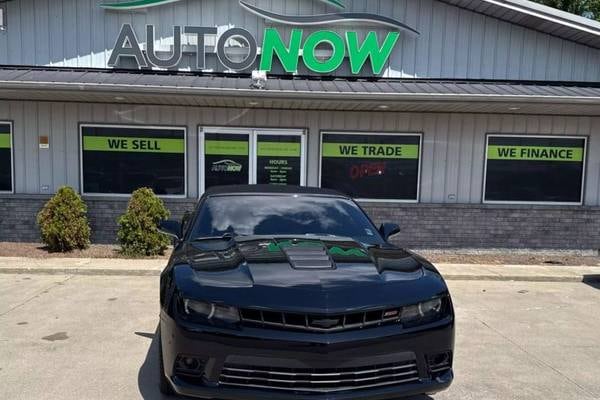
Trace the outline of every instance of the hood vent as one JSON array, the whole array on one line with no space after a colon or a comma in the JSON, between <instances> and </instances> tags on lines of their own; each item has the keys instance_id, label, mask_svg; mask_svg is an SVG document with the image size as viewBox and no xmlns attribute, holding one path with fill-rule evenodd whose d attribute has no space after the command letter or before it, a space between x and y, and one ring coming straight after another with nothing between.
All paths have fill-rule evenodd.
<instances>
[{"instance_id":1,"label":"hood vent","mask_svg":"<svg viewBox=\"0 0 600 400\"><path fill-rule=\"evenodd\" d=\"M281 247L283 252L286 256L294 269L334 269L335 265L324 245L318 242L293 241L290 245Z\"/></svg>"}]
</instances>

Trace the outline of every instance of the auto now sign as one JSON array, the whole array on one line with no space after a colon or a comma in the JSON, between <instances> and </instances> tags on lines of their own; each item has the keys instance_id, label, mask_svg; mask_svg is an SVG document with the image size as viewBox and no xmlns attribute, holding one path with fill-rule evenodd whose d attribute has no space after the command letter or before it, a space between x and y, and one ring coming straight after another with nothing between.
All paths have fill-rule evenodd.
<instances>
[{"instance_id":1,"label":"auto now sign","mask_svg":"<svg viewBox=\"0 0 600 400\"><path fill-rule=\"evenodd\" d=\"M232 71L243 71L252 68L268 72L272 71L275 60L279 61L285 72L294 73L298 71L300 61L310 71L321 74L334 73L342 64L347 56L352 74L360 74L368 65L372 73L376 75L382 72L400 37L400 31L418 35L417 31L394 19L376 14L344 12L337 12L325 14L296 16L276 13L251 5L244 1L240 0L239 5L247 11L275 23L294 27L287 39L277 27L269 27L264 30L261 46L251 32L241 27L228 29L218 35L218 29L213 26L173 26L173 47L167 56L158 52L154 46L156 29L154 25L147 25L145 31L146 52L142 51L138 35L130 24L123 24L108 63L110 67L118 66L121 58L133 59L139 68L176 68L182 61L184 36L192 36L197 44L195 53L197 70L204 70L206 57L206 39L212 36L216 38L216 44L212 50L225 68ZM331 29L323 29L306 33L303 26L327 26L349 22L383 26L391 29L383 36L374 31L369 31L362 35L352 29L341 34ZM104 4L105 9L120 11L151 7L173 2L179 0L138 0L124 3ZM244 57L230 57L227 53L228 45L232 40L243 44L245 51ZM339 1L324 0L336 8L344 8L343 3ZM323 48L331 49L325 56L319 50Z\"/></svg>"}]
</instances>

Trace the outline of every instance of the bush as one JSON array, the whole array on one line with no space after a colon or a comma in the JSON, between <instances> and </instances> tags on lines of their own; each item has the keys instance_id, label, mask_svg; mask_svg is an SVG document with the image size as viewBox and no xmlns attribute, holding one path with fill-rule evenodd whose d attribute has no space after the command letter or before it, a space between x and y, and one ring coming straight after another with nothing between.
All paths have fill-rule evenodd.
<instances>
[{"instance_id":1,"label":"bush","mask_svg":"<svg viewBox=\"0 0 600 400\"><path fill-rule=\"evenodd\" d=\"M76 249L86 249L90 244L90 235L91 231L87 219L87 207L79 195L70 187L63 186L57 192L44 206L37 216L37 222L40 228L42 241L45 243L50 251L59 252L67 252Z\"/></svg>"},{"instance_id":2,"label":"bush","mask_svg":"<svg viewBox=\"0 0 600 400\"><path fill-rule=\"evenodd\" d=\"M156 196L152 190L148 188L141 188L133 192L125 214L120 217L118 221L119 226L118 237L122 249L122 253L129 256L147 256L162 255L170 243L169 237L159 232L158 227L159 223L169 217L170 213L164 205L163 201Z\"/></svg>"}]
</instances>

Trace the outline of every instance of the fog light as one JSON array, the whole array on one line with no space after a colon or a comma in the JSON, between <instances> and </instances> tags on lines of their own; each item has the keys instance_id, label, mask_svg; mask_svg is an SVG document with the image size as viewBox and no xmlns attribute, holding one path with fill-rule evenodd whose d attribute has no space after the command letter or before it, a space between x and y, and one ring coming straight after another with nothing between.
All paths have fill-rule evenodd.
<instances>
[{"instance_id":1,"label":"fog light","mask_svg":"<svg viewBox=\"0 0 600 400\"><path fill-rule=\"evenodd\" d=\"M440 375L440 373L444 372L452 367L452 352L444 352L442 353L438 353L427 356L428 365L430 373L435 376Z\"/></svg>"},{"instance_id":2,"label":"fog light","mask_svg":"<svg viewBox=\"0 0 600 400\"><path fill-rule=\"evenodd\" d=\"M202 376L204 372L205 362L204 360L195 357L189 356L184 356L180 355L176 358L175 365L175 374L182 375L198 377Z\"/></svg>"}]
</instances>

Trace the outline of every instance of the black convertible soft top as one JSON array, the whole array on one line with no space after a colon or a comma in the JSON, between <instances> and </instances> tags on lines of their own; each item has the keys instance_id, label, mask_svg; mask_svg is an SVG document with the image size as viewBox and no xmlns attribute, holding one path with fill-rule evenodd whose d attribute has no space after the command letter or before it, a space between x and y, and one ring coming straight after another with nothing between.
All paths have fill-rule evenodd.
<instances>
[{"instance_id":1,"label":"black convertible soft top","mask_svg":"<svg viewBox=\"0 0 600 400\"><path fill-rule=\"evenodd\" d=\"M259 185L243 185L215 186L206 190L203 196L223 195L232 194L289 194L312 195L341 196L348 197L335 190L313 187L306 187L287 185L270 185L263 184Z\"/></svg>"}]
</instances>

